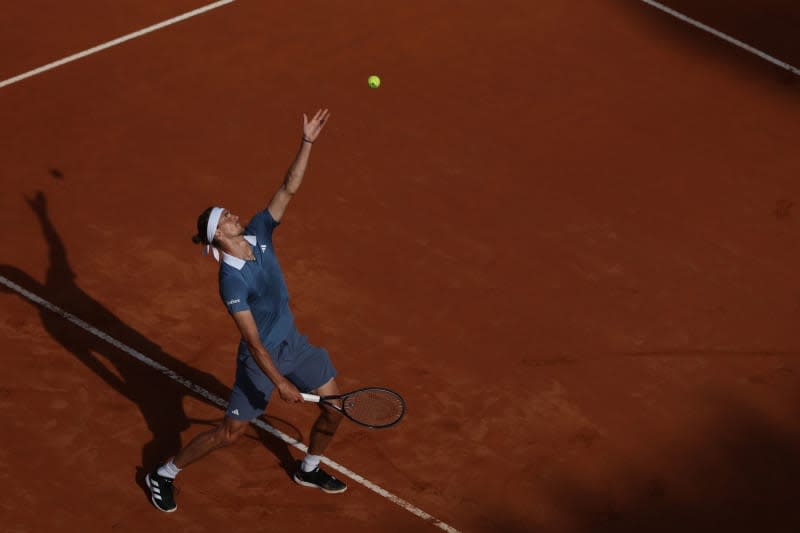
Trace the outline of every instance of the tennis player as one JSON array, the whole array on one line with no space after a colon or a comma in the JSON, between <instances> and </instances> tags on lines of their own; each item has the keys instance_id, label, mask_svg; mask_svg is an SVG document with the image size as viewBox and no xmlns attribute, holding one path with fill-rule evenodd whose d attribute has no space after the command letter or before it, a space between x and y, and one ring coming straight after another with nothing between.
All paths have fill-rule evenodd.
<instances>
[{"instance_id":1,"label":"tennis player","mask_svg":"<svg viewBox=\"0 0 800 533\"><path fill-rule=\"evenodd\" d=\"M237 357L236 375L226 415L217 427L197 436L174 457L147 475L145 481L154 505L161 511L171 512L177 509L173 493L173 481L181 470L212 451L232 444L244 433L250 421L263 413L274 389L285 402L302 402L301 391L321 395L340 394L335 378L336 372L326 350L312 345L295 327L287 289L273 246L272 235L281 220L290 201L301 185L313 144L329 118L328 109L318 110L310 121L303 114L303 135L300 148L283 181L266 209L256 214L245 228L241 226L238 216L221 207L209 207L199 216L194 243L203 243L219 262L219 289L221 297L241 334ZM329 493L341 493L347 489L347 485L319 467L321 456L337 429L342 417L336 410L320 404L321 412L311 430L308 452L292 477L300 485L318 488Z\"/></svg>"}]
</instances>

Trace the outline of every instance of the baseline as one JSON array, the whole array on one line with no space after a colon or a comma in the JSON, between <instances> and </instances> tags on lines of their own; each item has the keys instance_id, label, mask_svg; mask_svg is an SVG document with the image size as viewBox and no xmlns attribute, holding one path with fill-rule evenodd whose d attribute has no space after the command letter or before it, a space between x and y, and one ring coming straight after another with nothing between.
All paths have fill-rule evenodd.
<instances>
[{"instance_id":1,"label":"baseline","mask_svg":"<svg viewBox=\"0 0 800 533\"><path fill-rule=\"evenodd\" d=\"M0 82L0 88L10 85L66 64L88 56L174 24L185 20L233 2L236 0L220 0L218 1L155 24L134 32L130 33L118 38L66 57Z\"/></svg>"},{"instance_id":2,"label":"baseline","mask_svg":"<svg viewBox=\"0 0 800 533\"><path fill-rule=\"evenodd\" d=\"M790 64L780 60L752 46L683 14L671 8L653 0L639 0L649 5L682 21L709 33L761 58L800 77L800 69Z\"/></svg>"}]
</instances>

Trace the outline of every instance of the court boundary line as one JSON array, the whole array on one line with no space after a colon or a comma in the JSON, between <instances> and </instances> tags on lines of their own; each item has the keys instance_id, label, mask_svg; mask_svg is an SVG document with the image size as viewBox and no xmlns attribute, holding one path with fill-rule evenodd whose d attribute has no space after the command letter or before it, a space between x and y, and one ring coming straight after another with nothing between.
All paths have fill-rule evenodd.
<instances>
[{"instance_id":1,"label":"court boundary line","mask_svg":"<svg viewBox=\"0 0 800 533\"><path fill-rule=\"evenodd\" d=\"M41 297L0 275L0 283L40 306L56 314L91 334L103 340L173 380L188 388L211 403L227 410L228 402L200 386L181 376L172 370L91 325L74 315L60 308ZM460 533L458 530L438 519L409 502L390 492L344 466L323 455L321 462L402 508L410 513L439 528L449 533ZM260 419L254 419L251 423L304 453L307 452L307 446Z\"/></svg>"},{"instance_id":2,"label":"court boundary line","mask_svg":"<svg viewBox=\"0 0 800 533\"><path fill-rule=\"evenodd\" d=\"M152 25L137 31L124 35L120 37L39 67L0 82L0 88L5 87L34 76L115 46L201 14L234 2L236 0L221 0Z\"/></svg>"},{"instance_id":3,"label":"court boundary line","mask_svg":"<svg viewBox=\"0 0 800 533\"><path fill-rule=\"evenodd\" d=\"M0 82L0 89L55 68L102 51L147 34L234 2L237 0L220 0L215 2L171 18L96 46L28 71ZM800 77L800 69L736 38L729 35L654 0L639 0L642 2L684 22L723 40Z\"/></svg>"},{"instance_id":4,"label":"court boundary line","mask_svg":"<svg viewBox=\"0 0 800 533\"><path fill-rule=\"evenodd\" d=\"M209 11L234 2L236 0L220 0L218 1L163 21L96 46L7 79L0 82L0 89L26 79L131 40ZM800 69L746 43L654 0L639 0L642 2L669 15L719 38L756 56L796 75L800 76Z\"/></svg>"},{"instance_id":5,"label":"court boundary line","mask_svg":"<svg viewBox=\"0 0 800 533\"><path fill-rule=\"evenodd\" d=\"M640 1L693 26L709 33L721 39L761 58L796 75L800 76L800 69L750 45L703 23L689 17L671 8L653 0L640 0Z\"/></svg>"}]
</instances>

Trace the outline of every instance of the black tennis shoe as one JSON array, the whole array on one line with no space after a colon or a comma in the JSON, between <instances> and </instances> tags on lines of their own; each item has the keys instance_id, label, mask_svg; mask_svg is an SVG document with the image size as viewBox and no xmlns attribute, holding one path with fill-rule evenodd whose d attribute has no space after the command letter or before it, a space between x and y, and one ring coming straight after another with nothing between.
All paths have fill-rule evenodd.
<instances>
[{"instance_id":1,"label":"black tennis shoe","mask_svg":"<svg viewBox=\"0 0 800 533\"><path fill-rule=\"evenodd\" d=\"M173 479L158 475L157 469L145 477L145 482L151 495L151 500L157 509L164 512L172 512L176 510L177 506L174 500L173 491Z\"/></svg>"},{"instance_id":2,"label":"black tennis shoe","mask_svg":"<svg viewBox=\"0 0 800 533\"><path fill-rule=\"evenodd\" d=\"M330 475L318 466L312 472L304 472L299 464L298 468L293 477L294 481L303 486L319 488L327 493L341 493L347 491L347 484Z\"/></svg>"}]
</instances>

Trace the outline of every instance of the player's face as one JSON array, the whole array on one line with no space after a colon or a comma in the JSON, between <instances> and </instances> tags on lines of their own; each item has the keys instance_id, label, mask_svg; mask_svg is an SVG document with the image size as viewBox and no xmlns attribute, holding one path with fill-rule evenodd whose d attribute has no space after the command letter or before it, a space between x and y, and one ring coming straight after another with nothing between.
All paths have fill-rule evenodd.
<instances>
[{"instance_id":1,"label":"player's face","mask_svg":"<svg viewBox=\"0 0 800 533\"><path fill-rule=\"evenodd\" d=\"M229 211L225 210L220 217L218 225L218 229L224 236L229 237L237 236L243 234L244 230L239 221L239 217L233 214Z\"/></svg>"}]
</instances>

